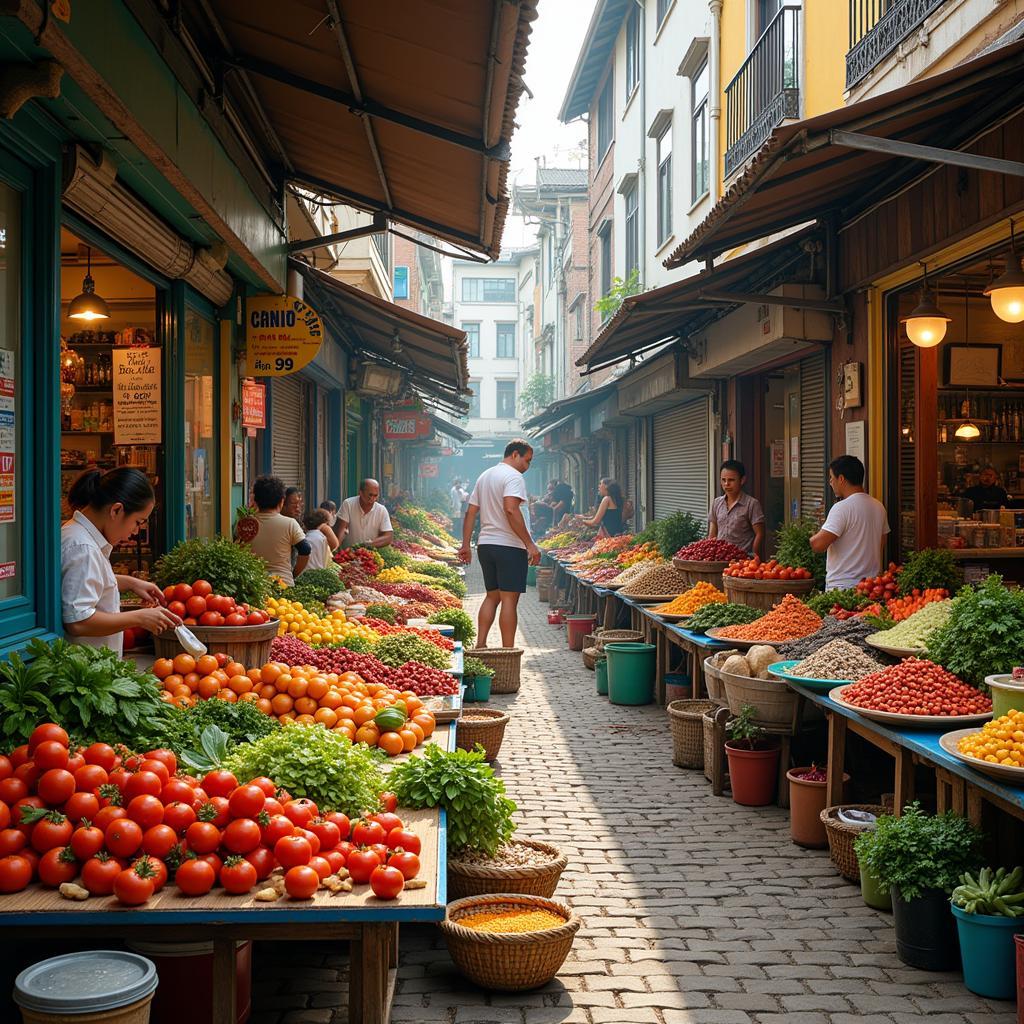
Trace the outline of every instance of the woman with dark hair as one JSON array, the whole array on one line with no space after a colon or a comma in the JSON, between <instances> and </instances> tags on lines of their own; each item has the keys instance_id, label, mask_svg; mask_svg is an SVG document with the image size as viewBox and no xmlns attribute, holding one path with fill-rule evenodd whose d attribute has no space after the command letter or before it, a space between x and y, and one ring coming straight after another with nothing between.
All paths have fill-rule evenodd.
<instances>
[{"instance_id":1,"label":"woman with dark hair","mask_svg":"<svg viewBox=\"0 0 1024 1024\"><path fill-rule=\"evenodd\" d=\"M608 536L617 536L623 532L623 511L624 501L621 488L617 482L610 478L604 478L600 481L599 488L600 503L594 516L589 519L584 519L584 523L589 527L600 526Z\"/></svg>"},{"instance_id":2,"label":"woman with dark hair","mask_svg":"<svg viewBox=\"0 0 1024 1024\"><path fill-rule=\"evenodd\" d=\"M142 628L157 633L181 625L181 619L165 608L163 594L155 584L132 576L114 574L109 558L114 547L131 539L147 521L155 505L155 494L146 475L133 467L120 467L106 472L92 468L78 477L69 491L68 500L74 512L61 529L62 611L65 633L71 642L110 649L121 655L123 647L123 631L127 628ZM120 608L120 591L130 591L139 595L145 607L124 613Z\"/></svg>"}]
</instances>

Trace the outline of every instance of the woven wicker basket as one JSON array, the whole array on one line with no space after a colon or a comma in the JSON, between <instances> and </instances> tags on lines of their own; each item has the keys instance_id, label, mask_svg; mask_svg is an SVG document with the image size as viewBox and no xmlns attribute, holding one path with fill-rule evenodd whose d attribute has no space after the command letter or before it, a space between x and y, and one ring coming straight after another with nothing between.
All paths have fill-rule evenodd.
<instances>
[{"instance_id":1,"label":"woven wicker basket","mask_svg":"<svg viewBox=\"0 0 1024 1024\"><path fill-rule=\"evenodd\" d=\"M728 650L721 651L704 659L704 676L709 698L720 705L724 705L727 701L724 684L721 679L721 666L730 655L740 653L736 648Z\"/></svg>"},{"instance_id":2,"label":"woven wicker basket","mask_svg":"<svg viewBox=\"0 0 1024 1024\"><path fill-rule=\"evenodd\" d=\"M755 709L755 721L762 726L787 726L794 728L798 725L797 712L800 707L800 695L777 680L764 680L738 675L721 670L721 678L728 704L733 715L739 715L744 705L752 705Z\"/></svg>"},{"instance_id":3,"label":"woven wicker basket","mask_svg":"<svg viewBox=\"0 0 1024 1024\"><path fill-rule=\"evenodd\" d=\"M705 760L704 747L704 731L702 720L704 714L718 708L717 702L709 700L687 700L672 701L667 707L673 739L673 752L672 763L678 767L696 769L703 769Z\"/></svg>"},{"instance_id":4,"label":"woven wicker basket","mask_svg":"<svg viewBox=\"0 0 1024 1024\"><path fill-rule=\"evenodd\" d=\"M457 718L456 735L456 746L460 749L471 751L478 743L484 748L486 761L491 762L497 758L503 739L505 728L509 721L509 714L495 709L472 709L468 713L474 716L471 720L464 717Z\"/></svg>"},{"instance_id":5,"label":"woven wicker basket","mask_svg":"<svg viewBox=\"0 0 1024 1024\"><path fill-rule=\"evenodd\" d=\"M549 856L549 860L538 865L518 866L488 866L461 861L455 857L448 857L448 897L455 899L482 894L511 892L550 898L556 889L561 874L569 860L556 846L538 841L512 839L508 845L526 846Z\"/></svg>"},{"instance_id":6,"label":"woven wicker basket","mask_svg":"<svg viewBox=\"0 0 1024 1024\"><path fill-rule=\"evenodd\" d=\"M852 843L863 830L846 824L838 820L838 812L842 809L857 809L879 815L886 813L881 805L857 804L844 804L827 807L820 813L820 819L825 827L829 844L830 858L841 875L849 881L859 883L860 877L858 861Z\"/></svg>"},{"instance_id":7,"label":"woven wicker basket","mask_svg":"<svg viewBox=\"0 0 1024 1024\"><path fill-rule=\"evenodd\" d=\"M714 710L710 710L701 716L701 721L703 732L703 773L708 782L712 781L712 772L714 756Z\"/></svg>"},{"instance_id":8,"label":"woven wicker basket","mask_svg":"<svg viewBox=\"0 0 1024 1024\"><path fill-rule=\"evenodd\" d=\"M600 652L603 652L605 643L620 642L642 642L644 639L644 634L639 631L622 629L606 630L602 629L595 632L595 645Z\"/></svg>"},{"instance_id":9,"label":"woven wicker basket","mask_svg":"<svg viewBox=\"0 0 1024 1024\"><path fill-rule=\"evenodd\" d=\"M476 648L467 652L468 655L478 658L495 671L492 683L492 694L516 693L520 687L520 673L523 648Z\"/></svg>"},{"instance_id":10,"label":"woven wicker basket","mask_svg":"<svg viewBox=\"0 0 1024 1024\"><path fill-rule=\"evenodd\" d=\"M802 596L809 594L815 585L815 580L754 580L725 576L723 580L724 589L729 602L747 605L768 612L788 594Z\"/></svg>"},{"instance_id":11,"label":"woven wicker basket","mask_svg":"<svg viewBox=\"0 0 1024 1024\"><path fill-rule=\"evenodd\" d=\"M583 664L586 669L593 670L596 668L596 662L599 652L596 647L588 646L582 652L582 656Z\"/></svg>"},{"instance_id":12,"label":"woven wicker basket","mask_svg":"<svg viewBox=\"0 0 1024 1024\"><path fill-rule=\"evenodd\" d=\"M543 986L554 978L567 957L581 922L565 905L547 899L511 894L507 895L471 897L448 903L448 917L440 926L453 962L468 979L484 988L501 991L522 991ZM510 910L519 908L548 910L565 918L565 925L539 931L522 933L498 933L482 932L461 926L458 919L474 912Z\"/></svg>"}]
</instances>

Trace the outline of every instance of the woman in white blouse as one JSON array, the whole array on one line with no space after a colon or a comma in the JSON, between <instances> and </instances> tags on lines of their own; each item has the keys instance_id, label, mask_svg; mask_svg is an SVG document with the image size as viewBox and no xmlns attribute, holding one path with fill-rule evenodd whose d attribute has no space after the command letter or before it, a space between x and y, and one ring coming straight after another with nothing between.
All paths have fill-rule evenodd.
<instances>
[{"instance_id":1,"label":"woman in white blouse","mask_svg":"<svg viewBox=\"0 0 1024 1024\"><path fill-rule=\"evenodd\" d=\"M127 628L141 628L160 633L181 624L181 619L162 606L165 600L157 584L130 576L115 574L110 563L112 548L135 536L151 514L155 503L155 494L145 473L130 467L120 467L104 473L97 469L85 471L73 484L68 495L69 504L76 511L61 529L62 609L65 633L70 642L108 648L120 655L123 647L123 631ZM140 595L145 607L124 613L120 608L120 591L130 591Z\"/></svg>"}]
</instances>

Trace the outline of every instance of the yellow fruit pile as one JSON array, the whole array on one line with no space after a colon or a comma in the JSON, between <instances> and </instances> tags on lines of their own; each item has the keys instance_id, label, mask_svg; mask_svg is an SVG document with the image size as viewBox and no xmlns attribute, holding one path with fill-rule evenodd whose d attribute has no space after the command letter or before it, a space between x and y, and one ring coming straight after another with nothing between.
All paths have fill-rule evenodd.
<instances>
[{"instance_id":1,"label":"yellow fruit pile","mask_svg":"<svg viewBox=\"0 0 1024 1024\"><path fill-rule=\"evenodd\" d=\"M658 546L652 542L647 542L634 549L628 550L619 555L617 560L621 566L628 567L645 560L658 561L662 560Z\"/></svg>"},{"instance_id":2,"label":"yellow fruit pile","mask_svg":"<svg viewBox=\"0 0 1024 1024\"><path fill-rule=\"evenodd\" d=\"M291 634L309 644L331 644L356 636L375 643L380 636L366 624L347 621L344 611L338 610L328 613L322 617L304 607L302 603L272 596L267 602L266 611L280 619L279 635Z\"/></svg>"},{"instance_id":3,"label":"yellow fruit pile","mask_svg":"<svg viewBox=\"0 0 1024 1024\"><path fill-rule=\"evenodd\" d=\"M712 603L726 603L725 594L709 583L702 581L678 596L670 603L658 606L652 609L654 613L673 615L689 615L706 605Z\"/></svg>"},{"instance_id":4,"label":"yellow fruit pile","mask_svg":"<svg viewBox=\"0 0 1024 1024\"><path fill-rule=\"evenodd\" d=\"M1014 710L1001 717L985 724L981 730L960 740L957 749L962 753L992 763L1024 768L1024 711Z\"/></svg>"},{"instance_id":5,"label":"yellow fruit pile","mask_svg":"<svg viewBox=\"0 0 1024 1024\"><path fill-rule=\"evenodd\" d=\"M409 570L401 566L394 566L383 570L375 577L379 582L390 583L395 583L408 582L412 581L413 575Z\"/></svg>"}]
</instances>

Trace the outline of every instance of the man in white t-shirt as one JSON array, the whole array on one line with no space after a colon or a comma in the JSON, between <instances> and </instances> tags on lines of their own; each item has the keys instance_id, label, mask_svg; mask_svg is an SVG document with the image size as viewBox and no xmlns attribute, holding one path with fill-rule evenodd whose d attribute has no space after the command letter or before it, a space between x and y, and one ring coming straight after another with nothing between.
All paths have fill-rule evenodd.
<instances>
[{"instance_id":1,"label":"man in white t-shirt","mask_svg":"<svg viewBox=\"0 0 1024 1024\"><path fill-rule=\"evenodd\" d=\"M503 648L514 648L518 621L517 606L521 594L526 592L527 565L540 563L540 551L533 541L523 513L528 497L523 475L529 467L533 457L533 448L526 440L515 439L506 446L503 461L481 474L471 494L463 526L463 541L459 556L464 563L470 563L472 534L478 514L481 522L477 551L483 573L486 596L479 609L477 646L486 647L489 632L497 612Z\"/></svg>"},{"instance_id":2,"label":"man in white t-shirt","mask_svg":"<svg viewBox=\"0 0 1024 1024\"><path fill-rule=\"evenodd\" d=\"M393 538L393 528L387 508L379 502L380 486L376 480L368 478L361 482L358 495L348 498L343 502L338 514L338 535L344 547L367 545L377 548L389 546Z\"/></svg>"},{"instance_id":3,"label":"man in white t-shirt","mask_svg":"<svg viewBox=\"0 0 1024 1024\"><path fill-rule=\"evenodd\" d=\"M885 509L881 502L867 494L864 489L865 466L856 456L842 455L831 462L829 469L829 483L838 500L831 508L821 529L810 538L811 549L817 553L827 552L826 591L854 587L861 579L877 575L883 562L882 547L889 528Z\"/></svg>"}]
</instances>

